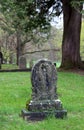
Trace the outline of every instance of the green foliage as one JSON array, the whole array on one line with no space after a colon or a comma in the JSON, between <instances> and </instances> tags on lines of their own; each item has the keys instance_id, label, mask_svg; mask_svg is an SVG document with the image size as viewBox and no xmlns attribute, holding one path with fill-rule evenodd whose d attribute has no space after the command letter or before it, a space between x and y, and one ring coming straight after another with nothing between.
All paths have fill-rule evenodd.
<instances>
[{"instance_id":1,"label":"green foliage","mask_svg":"<svg viewBox=\"0 0 84 130\"><path fill-rule=\"evenodd\" d=\"M68 113L67 118L63 119L56 119L53 117L51 117L42 121L38 122L35 122L25 121L18 115L20 114L22 109L26 107L26 101L31 99L31 90L30 73L28 72L22 72L16 73L18 72L11 73L13 72L9 73L8 72L6 73L0 73L0 129L3 130L28 130L26 129L33 130L83 130L84 128L84 117L83 119L84 111L84 106L83 102L84 96L84 76L79 76L81 75L65 72L58 72L58 85L57 83L58 89L58 93L59 97L63 103L64 108L67 109Z\"/></svg>"},{"instance_id":2,"label":"green foliage","mask_svg":"<svg viewBox=\"0 0 84 130\"><path fill-rule=\"evenodd\" d=\"M84 3L84 0L72 0L71 2L72 6L76 7L77 6L81 6L79 5Z\"/></svg>"},{"instance_id":3,"label":"green foliage","mask_svg":"<svg viewBox=\"0 0 84 130\"><path fill-rule=\"evenodd\" d=\"M84 10L81 11L82 6L83 8L84 0L72 0L71 3L72 7L73 7L79 12L83 14L84 12Z\"/></svg>"},{"instance_id":4,"label":"green foliage","mask_svg":"<svg viewBox=\"0 0 84 130\"><path fill-rule=\"evenodd\" d=\"M26 1L22 2L24 1L17 2L19 1L10 0L12 1L7 0L2 2L0 2L1 6L0 10L1 10L3 14L4 14L7 21L11 21L11 26L15 28L15 29L20 28L18 29L23 30L27 32L30 30L33 31L31 30L38 28L36 27L41 27L45 26L47 27L49 25L48 20L47 22L45 16L39 15L39 14L36 10L36 5L35 1L31 0L33 1Z\"/></svg>"},{"instance_id":5,"label":"green foliage","mask_svg":"<svg viewBox=\"0 0 84 130\"><path fill-rule=\"evenodd\" d=\"M46 29L48 29L50 26L50 21L53 16L58 14L59 13L60 15L61 9L61 4L60 0L56 1L44 1L44 2L41 0L27 0L23 1L13 0L7 0L3 1L1 0L0 3L0 11L4 14L5 18L5 20L8 22L6 23L10 22L12 27L16 30L20 29L21 30L24 32L29 32L33 30L35 30L39 28L40 30L38 31L43 32L43 30L47 30L47 31L46 32L50 31ZM53 8L51 12L48 10L52 7ZM45 34L45 31L44 32Z\"/></svg>"}]
</instances>

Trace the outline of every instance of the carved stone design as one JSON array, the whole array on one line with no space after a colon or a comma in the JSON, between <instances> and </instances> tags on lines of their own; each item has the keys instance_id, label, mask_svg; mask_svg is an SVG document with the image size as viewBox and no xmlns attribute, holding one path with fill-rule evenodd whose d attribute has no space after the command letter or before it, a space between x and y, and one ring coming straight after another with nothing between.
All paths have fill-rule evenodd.
<instances>
[{"instance_id":1,"label":"carved stone design","mask_svg":"<svg viewBox=\"0 0 84 130\"><path fill-rule=\"evenodd\" d=\"M32 97L34 101L41 100L48 100L46 99L52 100L57 98L56 90L57 76L56 68L55 67L53 63L52 65L52 62L44 60L40 60L40 61L36 63L32 70L32 74L31 78L32 84Z\"/></svg>"}]
</instances>

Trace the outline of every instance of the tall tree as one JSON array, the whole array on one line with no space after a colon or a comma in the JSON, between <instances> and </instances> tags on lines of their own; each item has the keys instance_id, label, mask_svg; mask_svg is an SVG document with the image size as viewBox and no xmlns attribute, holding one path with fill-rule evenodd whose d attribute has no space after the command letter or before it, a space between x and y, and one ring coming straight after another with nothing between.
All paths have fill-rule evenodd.
<instances>
[{"instance_id":1,"label":"tall tree","mask_svg":"<svg viewBox=\"0 0 84 130\"><path fill-rule=\"evenodd\" d=\"M64 68L76 68L74 67L79 68L84 68L84 67L81 61L80 52L80 39L81 25L81 21L82 15L81 13L82 9L82 4L80 4L75 8L73 7L71 3L73 1L71 0L62 0L63 6L63 10L64 28L63 35L62 50L62 62L61 67Z\"/></svg>"},{"instance_id":2,"label":"tall tree","mask_svg":"<svg viewBox=\"0 0 84 130\"><path fill-rule=\"evenodd\" d=\"M61 6L60 1L61 1L63 6L62 5L63 12L64 28L63 33L62 50L62 57L61 68L67 69L76 68L80 68L84 69L84 65L82 61L81 62L80 51L80 37L81 27L81 23L82 13L81 15L84 0L56 0L50 1L52 0L45 2L47 1L45 0L43 4L42 0L38 0L36 1L40 1L41 9L45 12L51 8L49 7L55 7L51 9L53 10L54 8L54 16L58 15L60 14L60 10ZM46 7L46 3L47 3L47 9L44 7Z\"/></svg>"}]
</instances>

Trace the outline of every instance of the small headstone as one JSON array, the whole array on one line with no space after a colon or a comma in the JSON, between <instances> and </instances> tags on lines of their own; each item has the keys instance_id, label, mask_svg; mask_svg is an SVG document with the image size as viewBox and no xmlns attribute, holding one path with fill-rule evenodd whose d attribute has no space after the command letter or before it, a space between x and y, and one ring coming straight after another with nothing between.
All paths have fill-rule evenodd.
<instances>
[{"instance_id":1,"label":"small headstone","mask_svg":"<svg viewBox=\"0 0 84 130\"><path fill-rule=\"evenodd\" d=\"M22 56L21 58L20 56L19 63L19 68L22 69L26 69L26 58Z\"/></svg>"},{"instance_id":2,"label":"small headstone","mask_svg":"<svg viewBox=\"0 0 84 130\"><path fill-rule=\"evenodd\" d=\"M23 110L22 111L22 115L23 117L28 119L35 120L43 119L48 116L51 115L53 115L58 118L62 118L67 115L67 111L63 109L62 102L58 99L57 90L57 73L55 65L50 61L46 60L41 60L37 62L34 66L32 70L31 78L32 88L32 100L27 104L26 105L27 111Z\"/></svg>"},{"instance_id":3,"label":"small headstone","mask_svg":"<svg viewBox=\"0 0 84 130\"><path fill-rule=\"evenodd\" d=\"M0 59L2 65L3 63L3 55L1 51L0 53Z\"/></svg>"},{"instance_id":4,"label":"small headstone","mask_svg":"<svg viewBox=\"0 0 84 130\"><path fill-rule=\"evenodd\" d=\"M29 64L29 68L32 69L34 62L33 64L33 60L31 60Z\"/></svg>"},{"instance_id":5,"label":"small headstone","mask_svg":"<svg viewBox=\"0 0 84 130\"><path fill-rule=\"evenodd\" d=\"M3 55L1 51L0 54L0 70L1 68L1 64L3 64Z\"/></svg>"},{"instance_id":6,"label":"small headstone","mask_svg":"<svg viewBox=\"0 0 84 130\"><path fill-rule=\"evenodd\" d=\"M0 70L1 68L1 57L0 59Z\"/></svg>"}]
</instances>

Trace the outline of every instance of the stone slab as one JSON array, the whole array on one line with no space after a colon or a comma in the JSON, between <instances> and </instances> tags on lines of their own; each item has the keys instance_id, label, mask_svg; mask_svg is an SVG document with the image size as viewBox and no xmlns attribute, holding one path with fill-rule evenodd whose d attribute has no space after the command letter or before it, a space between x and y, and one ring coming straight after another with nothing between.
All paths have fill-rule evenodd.
<instances>
[{"instance_id":1,"label":"stone slab","mask_svg":"<svg viewBox=\"0 0 84 130\"><path fill-rule=\"evenodd\" d=\"M66 118L67 112L67 110L60 110L50 111L36 112L32 112L24 110L21 111L21 117L22 115L23 119L28 120L32 120L39 121L45 119L50 116L55 116L57 118L61 118L62 120L65 116Z\"/></svg>"}]
</instances>

